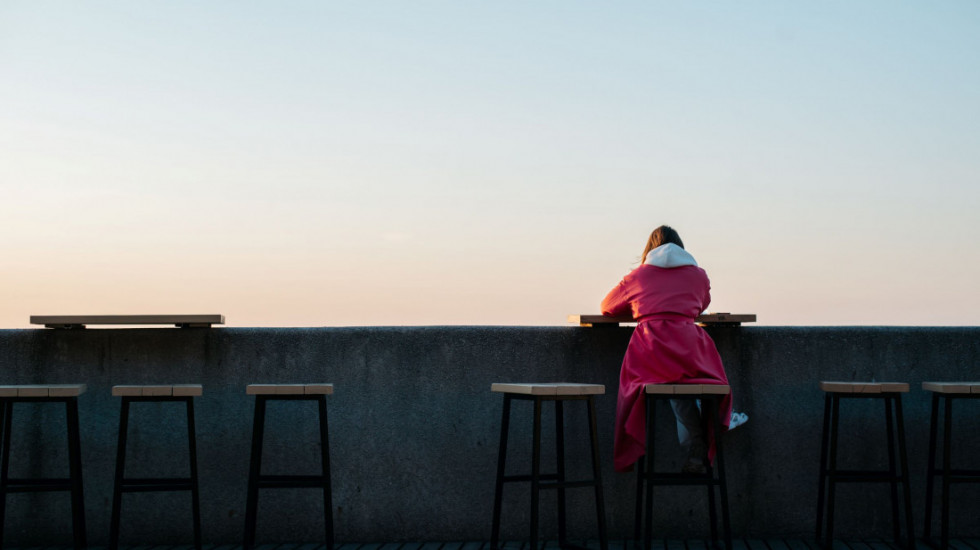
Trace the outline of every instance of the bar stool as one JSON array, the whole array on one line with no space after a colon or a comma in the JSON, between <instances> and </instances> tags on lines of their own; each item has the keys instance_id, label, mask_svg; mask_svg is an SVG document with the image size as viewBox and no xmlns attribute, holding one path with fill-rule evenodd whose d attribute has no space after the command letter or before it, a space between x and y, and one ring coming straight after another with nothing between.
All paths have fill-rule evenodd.
<instances>
[{"instance_id":1,"label":"bar stool","mask_svg":"<svg viewBox=\"0 0 980 550\"><path fill-rule=\"evenodd\" d=\"M545 489L556 489L558 493L557 503L558 513L559 545L563 548L573 547L567 542L565 489L594 486L600 544L601 550L608 550L602 484L599 460L594 396L606 393L604 385L563 383L493 383L490 391L504 394L504 399L495 489L490 550L498 550L503 487L506 482L531 482L530 550L537 550L538 538L538 524L539 492ZM587 406L590 435L593 478L589 480L571 481L565 479L564 430L563 407L564 401L584 401ZM531 475L505 475L511 402L515 399L533 401L533 427ZM555 405L557 470L555 474L542 474L540 470L541 444L541 414L543 401L552 401Z\"/></svg>"},{"instance_id":2,"label":"bar stool","mask_svg":"<svg viewBox=\"0 0 980 550\"><path fill-rule=\"evenodd\" d=\"M930 542L931 534L933 496L935 477L942 476L941 522L941 549L946 550L949 546L949 502L950 484L955 483L980 483L980 469L955 469L951 468L952 414L953 399L980 399L980 382L923 382L922 389L933 393L932 400L925 512L924 539ZM940 413L943 418L943 442L942 467L936 469L937 436ZM944 406L942 414L940 412L941 401Z\"/></svg>"},{"instance_id":3,"label":"bar stool","mask_svg":"<svg viewBox=\"0 0 980 550\"><path fill-rule=\"evenodd\" d=\"M730 385L690 384L646 384L645 390L647 454L637 461L637 480L634 528L634 538L639 541L641 534L641 526L645 523L646 528L643 535L644 549L652 548L653 488L657 486L705 486L708 491L708 505L712 542L717 543L717 517L715 495L715 488L718 488L721 505L725 545L730 550L732 545L727 488L725 473L722 440L722 428L719 418L719 403L722 397L730 393ZM705 473L656 472L654 464L655 458L655 414L657 401L684 400L700 400L702 405L701 421L702 431L705 435L714 434L717 470L708 463ZM642 513L645 506L645 518Z\"/></svg>"},{"instance_id":4,"label":"bar stool","mask_svg":"<svg viewBox=\"0 0 980 550\"><path fill-rule=\"evenodd\" d=\"M197 550L202 549L195 425L193 398L202 395L202 385L117 385L112 387L112 395L122 397L111 516L109 550L117 550L119 537L122 493L127 492L156 492L191 491L194 537L194 545ZM125 467L130 405L137 402L169 402L184 403L186 407L190 472L189 477L173 478L125 478Z\"/></svg>"},{"instance_id":5,"label":"bar stool","mask_svg":"<svg viewBox=\"0 0 980 550\"><path fill-rule=\"evenodd\" d=\"M826 529L825 547L830 548L833 543L835 493L836 483L867 482L886 482L891 484L891 493L894 535L897 544L900 539L898 485L902 485L908 545L914 550L915 546L904 423L900 395L909 391L908 383L882 382L834 382L822 381L819 388L826 393L822 436L816 530L816 539L819 544ZM839 469L837 463L840 400L848 398L884 399L888 450L889 470L849 470ZM897 430L897 453L895 444ZM826 512L826 526L823 520ZM893 424L893 408L895 420Z\"/></svg>"},{"instance_id":6,"label":"bar stool","mask_svg":"<svg viewBox=\"0 0 980 550\"><path fill-rule=\"evenodd\" d=\"M86 534L77 401L78 396L86 391L86 384L53 385L12 385L0 386L0 438L2 442L2 453L0 471L0 549L2 544L7 494L14 493L69 491L71 496L73 543L76 550L86 548ZM68 444L69 478L9 478L10 449L12 436L11 431L13 407L15 403L65 403Z\"/></svg>"},{"instance_id":7,"label":"bar stool","mask_svg":"<svg viewBox=\"0 0 980 550\"><path fill-rule=\"evenodd\" d=\"M254 384L246 386L246 394L256 396L247 497L243 550L251 550L255 548L258 490L270 488L313 488L322 490L324 499L324 514L326 546L328 550L333 548L334 540L328 434L328 423L326 403L326 395L333 395L333 384ZM261 466L266 408L268 401L315 401L318 406L318 416L321 451L321 475L261 475Z\"/></svg>"}]
</instances>

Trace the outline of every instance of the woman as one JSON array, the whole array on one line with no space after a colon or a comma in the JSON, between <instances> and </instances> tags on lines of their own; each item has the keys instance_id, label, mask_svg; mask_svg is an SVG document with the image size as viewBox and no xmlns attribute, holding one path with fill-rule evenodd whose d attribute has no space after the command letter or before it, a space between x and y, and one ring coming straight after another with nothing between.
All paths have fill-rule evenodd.
<instances>
[{"instance_id":1,"label":"woman","mask_svg":"<svg viewBox=\"0 0 980 550\"><path fill-rule=\"evenodd\" d=\"M668 226L660 226L652 232L644 249L640 266L627 275L602 301L602 315L616 316L632 313L638 324L631 338L621 369L615 434L614 465L618 472L630 471L634 462L645 453L645 428L644 385L650 383L728 384L722 361L710 336L694 320L710 303L710 287L707 275L684 248L678 233ZM713 459L714 447L706 448L704 436L701 432L698 409L693 401L670 401L677 420L679 440L689 455L683 471L693 473L705 472L705 459ZM720 404L721 423L727 430L731 419L731 395L726 395Z\"/></svg>"}]
</instances>

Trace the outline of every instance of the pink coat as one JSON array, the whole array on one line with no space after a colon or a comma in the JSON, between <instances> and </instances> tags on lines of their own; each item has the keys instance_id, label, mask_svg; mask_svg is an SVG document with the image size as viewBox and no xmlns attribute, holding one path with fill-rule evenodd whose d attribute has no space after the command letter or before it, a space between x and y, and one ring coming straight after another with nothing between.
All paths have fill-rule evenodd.
<instances>
[{"instance_id":1,"label":"pink coat","mask_svg":"<svg viewBox=\"0 0 980 550\"><path fill-rule=\"evenodd\" d=\"M667 268L643 264L630 273L603 299L601 308L604 315L619 315L631 312L639 322L630 340L621 370L615 431L614 464L616 471L629 471L636 460L645 454L645 428L644 385L648 383L679 383L728 384L723 364L712 339L694 320L710 303L710 284L705 271L693 264ZM731 415L731 395L724 397L720 407L721 423L727 429ZM714 458L713 438L709 437L709 458Z\"/></svg>"}]
</instances>

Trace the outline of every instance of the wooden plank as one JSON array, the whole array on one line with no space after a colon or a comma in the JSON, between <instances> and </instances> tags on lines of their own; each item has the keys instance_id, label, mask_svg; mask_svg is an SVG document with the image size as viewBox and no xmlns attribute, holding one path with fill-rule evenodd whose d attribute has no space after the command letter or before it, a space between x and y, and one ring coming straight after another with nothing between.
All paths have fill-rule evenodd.
<instances>
[{"instance_id":1,"label":"wooden plank","mask_svg":"<svg viewBox=\"0 0 980 550\"><path fill-rule=\"evenodd\" d=\"M785 541L778 539L767 539L766 542L770 550L791 550L789 546Z\"/></svg>"},{"instance_id":2,"label":"wooden plank","mask_svg":"<svg viewBox=\"0 0 980 550\"><path fill-rule=\"evenodd\" d=\"M164 397L173 395L173 385L146 385L141 387L142 395L145 396L160 396Z\"/></svg>"},{"instance_id":3,"label":"wooden plank","mask_svg":"<svg viewBox=\"0 0 980 550\"><path fill-rule=\"evenodd\" d=\"M596 314L573 314L567 316L568 322L586 327L609 326L617 326L621 323L635 323L638 321L630 314L615 316L607 316ZM695 322L707 325L717 324L722 325L737 325L743 323L757 322L757 314L710 313L697 316Z\"/></svg>"},{"instance_id":4,"label":"wooden plank","mask_svg":"<svg viewBox=\"0 0 980 550\"><path fill-rule=\"evenodd\" d=\"M49 397L49 387L42 385L22 385L18 387L17 394L18 397Z\"/></svg>"},{"instance_id":5,"label":"wooden plank","mask_svg":"<svg viewBox=\"0 0 980 550\"><path fill-rule=\"evenodd\" d=\"M111 387L111 395L119 397L124 396L142 396L142 387L135 385L116 385Z\"/></svg>"},{"instance_id":6,"label":"wooden plank","mask_svg":"<svg viewBox=\"0 0 980 550\"><path fill-rule=\"evenodd\" d=\"M224 316L219 314L165 314L161 315L30 315L30 324L41 325L52 328L71 327L83 327L87 325L165 325L188 326L207 326L226 323Z\"/></svg>"},{"instance_id":7,"label":"wooden plank","mask_svg":"<svg viewBox=\"0 0 980 550\"><path fill-rule=\"evenodd\" d=\"M177 384L173 386L172 395L176 397L199 396L203 395L203 387L199 384Z\"/></svg>"},{"instance_id":8,"label":"wooden plank","mask_svg":"<svg viewBox=\"0 0 980 550\"><path fill-rule=\"evenodd\" d=\"M666 395L673 395L675 392L675 385L671 384L645 384L645 393L649 394Z\"/></svg>"},{"instance_id":9,"label":"wooden plank","mask_svg":"<svg viewBox=\"0 0 980 550\"><path fill-rule=\"evenodd\" d=\"M888 392L904 393L909 391L909 384L901 382L855 382L833 381L821 381L819 384L821 390L826 392L841 393L878 394Z\"/></svg>"},{"instance_id":10,"label":"wooden plank","mask_svg":"<svg viewBox=\"0 0 980 550\"><path fill-rule=\"evenodd\" d=\"M306 384L304 388L304 393L308 395L332 395L334 392L334 388L333 384L322 383L320 384Z\"/></svg>"},{"instance_id":11,"label":"wooden plank","mask_svg":"<svg viewBox=\"0 0 980 550\"><path fill-rule=\"evenodd\" d=\"M586 384L562 382L553 384L556 388L556 395L601 395L605 393L605 386L601 384Z\"/></svg>"},{"instance_id":12,"label":"wooden plank","mask_svg":"<svg viewBox=\"0 0 980 550\"><path fill-rule=\"evenodd\" d=\"M77 397L86 391L87 387L85 384L57 384L49 386L49 397Z\"/></svg>"},{"instance_id":13,"label":"wooden plank","mask_svg":"<svg viewBox=\"0 0 980 550\"><path fill-rule=\"evenodd\" d=\"M980 382L922 382L922 389L924 390L947 394L961 394L980 393Z\"/></svg>"},{"instance_id":14,"label":"wooden plank","mask_svg":"<svg viewBox=\"0 0 980 550\"><path fill-rule=\"evenodd\" d=\"M730 386L718 384L645 384L645 393L649 394L666 395L699 395L703 394L714 395L724 395L730 393Z\"/></svg>"},{"instance_id":15,"label":"wooden plank","mask_svg":"<svg viewBox=\"0 0 980 550\"><path fill-rule=\"evenodd\" d=\"M584 384L562 382L558 383L493 383L490 391L500 393L510 393L526 395L597 395L605 393L605 386L600 384Z\"/></svg>"},{"instance_id":16,"label":"wooden plank","mask_svg":"<svg viewBox=\"0 0 980 550\"><path fill-rule=\"evenodd\" d=\"M769 550L768 546L764 540L758 539L746 539L745 543L749 550Z\"/></svg>"}]
</instances>

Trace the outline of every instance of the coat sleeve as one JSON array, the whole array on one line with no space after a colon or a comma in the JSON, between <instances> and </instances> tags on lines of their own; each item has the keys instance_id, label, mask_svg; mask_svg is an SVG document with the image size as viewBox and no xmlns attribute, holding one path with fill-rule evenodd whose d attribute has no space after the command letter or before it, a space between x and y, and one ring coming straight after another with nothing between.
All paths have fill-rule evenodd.
<instances>
[{"instance_id":1,"label":"coat sleeve","mask_svg":"<svg viewBox=\"0 0 980 550\"><path fill-rule=\"evenodd\" d=\"M606 295L601 304L601 314L608 316L616 316L630 313L629 288L628 277L624 279Z\"/></svg>"},{"instance_id":2,"label":"coat sleeve","mask_svg":"<svg viewBox=\"0 0 980 550\"><path fill-rule=\"evenodd\" d=\"M709 305L711 301L710 290L710 281L706 275L705 280L704 290L702 299L701 310L703 312L707 311Z\"/></svg>"}]
</instances>

